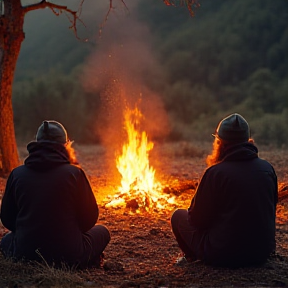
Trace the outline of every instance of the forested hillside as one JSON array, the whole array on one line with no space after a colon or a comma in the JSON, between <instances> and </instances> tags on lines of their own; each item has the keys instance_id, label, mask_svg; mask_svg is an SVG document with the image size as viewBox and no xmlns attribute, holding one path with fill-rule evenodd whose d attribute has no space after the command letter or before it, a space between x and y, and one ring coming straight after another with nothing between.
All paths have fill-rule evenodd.
<instances>
[{"instance_id":1,"label":"forested hillside","mask_svg":"<svg viewBox=\"0 0 288 288\"><path fill-rule=\"evenodd\" d=\"M219 119L228 113L239 112L251 123L252 135L259 143L266 144L271 143L281 146L288 143L288 48L288 2L284 0L271 1L265 0L220 0L210 0L200 1L201 6L196 12L195 17L190 17L188 11L179 7L165 6L162 1L150 0L140 0L137 9L129 12L138 17L138 21L148 26L153 54L158 65L157 72L147 71L143 77L146 86L159 95L169 116L171 129L167 139L173 140L188 139L208 139ZM26 37L18 63L13 95L16 131L18 139L26 140L33 135L35 128L43 118L54 118L64 123L77 141L99 141L97 133L91 134L97 112L101 107L100 88L90 91L83 89L80 80L85 61L91 52L97 50L98 45L96 41L82 42L76 39L69 29L66 19L62 17L49 16L39 11L26 18ZM91 14L87 19L87 27L96 23L100 19L93 20Z\"/></svg>"}]
</instances>

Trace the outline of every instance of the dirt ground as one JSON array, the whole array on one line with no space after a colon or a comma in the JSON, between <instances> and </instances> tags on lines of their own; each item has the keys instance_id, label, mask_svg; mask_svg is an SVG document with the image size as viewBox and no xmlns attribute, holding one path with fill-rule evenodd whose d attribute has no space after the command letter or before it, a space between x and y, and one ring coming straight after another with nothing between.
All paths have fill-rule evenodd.
<instances>
[{"instance_id":1,"label":"dirt ground","mask_svg":"<svg viewBox=\"0 0 288 288\"><path fill-rule=\"evenodd\" d=\"M237 269L215 268L207 266L200 262L179 266L175 265L175 260L182 255L171 231L170 222L171 215L176 208L188 208L198 182L205 168L205 157L210 150L210 145L197 145L183 142L168 145L160 144L156 145L150 155L150 163L155 169L157 178L165 188L162 192L175 197L175 203L166 205L164 209L153 209L148 212L136 212L131 208L106 208L108 194L112 197L117 193L120 182L120 177L116 169L114 155L100 146L75 146L79 161L84 169L92 185L100 210L99 224L106 225L111 233L111 241L105 251L105 263L102 269L91 269L77 272L84 282L85 286L96 287L231 287L288 287L288 171L287 167L288 155L284 149L273 149L269 147L259 147L261 157L269 161L274 167L278 176L279 186L279 201L277 209L277 229L276 233L277 243L276 253L264 266ZM0 195L3 194L6 179L0 179ZM21 157L26 157L25 147L20 149ZM6 232L2 226L0 232L0 237Z\"/></svg>"}]
</instances>

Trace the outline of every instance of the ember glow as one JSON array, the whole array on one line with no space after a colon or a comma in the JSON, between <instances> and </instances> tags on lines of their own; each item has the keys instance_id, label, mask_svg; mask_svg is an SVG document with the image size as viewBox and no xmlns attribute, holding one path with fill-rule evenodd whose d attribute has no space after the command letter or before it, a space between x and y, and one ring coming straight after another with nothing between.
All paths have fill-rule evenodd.
<instances>
[{"instance_id":1,"label":"ember glow","mask_svg":"<svg viewBox=\"0 0 288 288\"><path fill-rule=\"evenodd\" d=\"M106 206L107 207L125 207L132 208L135 210L144 210L149 211L155 209L164 209L166 204L174 202L174 198L169 197L169 195L162 193L162 184L155 179L155 170L149 164L149 153L153 148L154 144L149 140L145 131L139 131L140 123L143 116L139 109L137 107L132 110L127 108L124 113L124 123L128 138L126 143L122 146L122 154L116 158L116 165L118 170L122 177L120 190Z\"/></svg>"}]
</instances>

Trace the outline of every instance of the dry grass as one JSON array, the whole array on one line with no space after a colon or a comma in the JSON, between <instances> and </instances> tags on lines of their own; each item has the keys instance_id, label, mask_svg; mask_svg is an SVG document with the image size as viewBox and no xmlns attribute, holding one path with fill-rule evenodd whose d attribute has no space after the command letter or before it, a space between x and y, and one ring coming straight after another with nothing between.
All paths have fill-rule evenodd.
<instances>
[{"instance_id":1,"label":"dry grass","mask_svg":"<svg viewBox=\"0 0 288 288\"><path fill-rule=\"evenodd\" d=\"M4 259L4 258L1 254L0 259L0 287L40 287L78 287L82 286L84 282L82 278L76 273L71 269L64 265L59 269L52 266L48 266L44 261L44 263L32 262L18 262L16 263L11 260Z\"/></svg>"}]
</instances>

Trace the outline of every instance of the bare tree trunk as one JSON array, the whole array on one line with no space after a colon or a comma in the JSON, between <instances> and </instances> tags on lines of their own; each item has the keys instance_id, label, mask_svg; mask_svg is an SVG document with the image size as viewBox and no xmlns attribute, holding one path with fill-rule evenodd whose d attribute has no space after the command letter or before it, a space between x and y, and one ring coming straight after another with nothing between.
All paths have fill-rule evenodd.
<instances>
[{"instance_id":1,"label":"bare tree trunk","mask_svg":"<svg viewBox=\"0 0 288 288\"><path fill-rule=\"evenodd\" d=\"M77 13L64 6L42 0L34 4L31 4L23 7L20 0L0 0L0 176L7 176L13 169L19 165L19 160L14 127L14 121L12 103L12 87L16 65L22 42L24 39L23 24L24 26L24 17L27 12L39 9L50 8L56 15L55 10L59 11L58 13L65 11L71 15L70 21L76 36L77 34L76 23L78 19ZM5 6L1 6L3 2ZM81 1L82 6L83 1Z\"/></svg>"},{"instance_id":2,"label":"bare tree trunk","mask_svg":"<svg viewBox=\"0 0 288 288\"><path fill-rule=\"evenodd\" d=\"M4 14L0 16L0 97L0 174L6 176L14 168L19 165L19 159L15 135L12 102L12 87L15 69L22 42L24 38L23 26L24 22L24 14L20 0L4 0Z\"/></svg>"}]
</instances>

